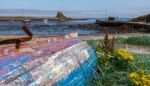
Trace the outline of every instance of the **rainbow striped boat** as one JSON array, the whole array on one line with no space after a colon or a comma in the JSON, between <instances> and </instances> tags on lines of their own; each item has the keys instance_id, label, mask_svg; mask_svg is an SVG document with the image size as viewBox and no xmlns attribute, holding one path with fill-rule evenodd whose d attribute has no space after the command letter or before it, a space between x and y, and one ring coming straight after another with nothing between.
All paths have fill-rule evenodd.
<instances>
[{"instance_id":1,"label":"rainbow striped boat","mask_svg":"<svg viewBox=\"0 0 150 86\"><path fill-rule=\"evenodd\" d=\"M71 37L72 38L67 38L63 37L65 38L57 38L48 40L36 41L31 41L26 43L22 43L20 49L18 50L15 49L14 45L2 46L0 48L0 86L83 86L87 85L87 81L96 73L92 70L96 67L96 56L94 50L85 42L77 38Z\"/></svg>"}]
</instances>

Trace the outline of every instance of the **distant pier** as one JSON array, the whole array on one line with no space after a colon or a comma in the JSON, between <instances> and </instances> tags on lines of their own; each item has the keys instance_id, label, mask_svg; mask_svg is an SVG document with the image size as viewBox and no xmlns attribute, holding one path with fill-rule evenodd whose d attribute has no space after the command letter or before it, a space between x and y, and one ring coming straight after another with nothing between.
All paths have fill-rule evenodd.
<instances>
[{"instance_id":1,"label":"distant pier","mask_svg":"<svg viewBox=\"0 0 150 86\"><path fill-rule=\"evenodd\" d=\"M96 20L96 24L103 26L119 26L126 25L134 27L148 28L150 29L150 23L139 22L135 22L123 21L106 21Z\"/></svg>"}]
</instances>

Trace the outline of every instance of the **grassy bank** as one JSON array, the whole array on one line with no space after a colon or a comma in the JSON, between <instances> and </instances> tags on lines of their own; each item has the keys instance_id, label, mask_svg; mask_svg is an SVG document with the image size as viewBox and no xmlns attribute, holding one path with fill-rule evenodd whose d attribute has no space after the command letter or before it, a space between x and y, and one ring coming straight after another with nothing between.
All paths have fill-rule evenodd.
<instances>
[{"instance_id":1,"label":"grassy bank","mask_svg":"<svg viewBox=\"0 0 150 86\"><path fill-rule=\"evenodd\" d=\"M150 46L150 36L131 36L133 37L126 38L118 37L117 40L118 43L127 44L136 45L149 46Z\"/></svg>"},{"instance_id":2,"label":"grassy bank","mask_svg":"<svg viewBox=\"0 0 150 86\"><path fill-rule=\"evenodd\" d=\"M128 44L135 45L146 46L150 46L150 36L145 36L147 35L143 36L133 36L125 38L123 37L117 37L115 40L116 43L119 44ZM88 41L89 45L90 43L92 47L93 45L93 47L97 45L98 43L100 46L100 43L101 45L103 40L85 40Z\"/></svg>"},{"instance_id":3,"label":"grassy bank","mask_svg":"<svg viewBox=\"0 0 150 86\"><path fill-rule=\"evenodd\" d=\"M87 40L88 44L96 51L97 57L97 66L96 73L97 71L96 77L94 77L92 81L89 82L89 85L92 86L145 86L150 86L150 55L131 54L127 51L123 49L119 50L120 49L114 49L114 51L112 52L107 48L102 46L104 46L104 40ZM121 38L117 38L117 43L125 44L126 43L136 45L142 45L146 46L150 44L149 39L149 37L141 36L143 37L137 37Z\"/></svg>"}]
</instances>

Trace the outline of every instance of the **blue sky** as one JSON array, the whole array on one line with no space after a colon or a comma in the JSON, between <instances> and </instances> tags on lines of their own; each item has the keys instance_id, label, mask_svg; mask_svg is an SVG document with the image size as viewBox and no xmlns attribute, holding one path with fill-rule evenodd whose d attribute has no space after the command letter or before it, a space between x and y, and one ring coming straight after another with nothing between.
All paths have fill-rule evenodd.
<instances>
[{"instance_id":1,"label":"blue sky","mask_svg":"<svg viewBox=\"0 0 150 86\"><path fill-rule=\"evenodd\" d=\"M82 10L86 11L91 10L100 11L107 10L108 12L109 13L113 15L118 13L126 15L129 14L135 14L133 15L145 13L150 13L150 0L0 0L0 9L30 9L47 10L56 10L67 11Z\"/></svg>"}]
</instances>

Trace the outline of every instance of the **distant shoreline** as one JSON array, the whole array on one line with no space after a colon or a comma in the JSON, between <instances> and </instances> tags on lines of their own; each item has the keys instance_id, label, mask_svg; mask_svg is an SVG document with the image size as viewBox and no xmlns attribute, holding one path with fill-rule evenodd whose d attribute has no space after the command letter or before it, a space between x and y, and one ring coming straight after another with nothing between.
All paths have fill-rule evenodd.
<instances>
[{"instance_id":1,"label":"distant shoreline","mask_svg":"<svg viewBox=\"0 0 150 86\"><path fill-rule=\"evenodd\" d=\"M24 17L26 16L0 16L0 21L13 21L11 20L16 21L22 21L26 19L32 21L44 21L45 19L53 21L62 21L58 18L52 17L38 17L28 16ZM64 20L64 21L73 20L86 20L89 18L72 18L68 19Z\"/></svg>"}]
</instances>

